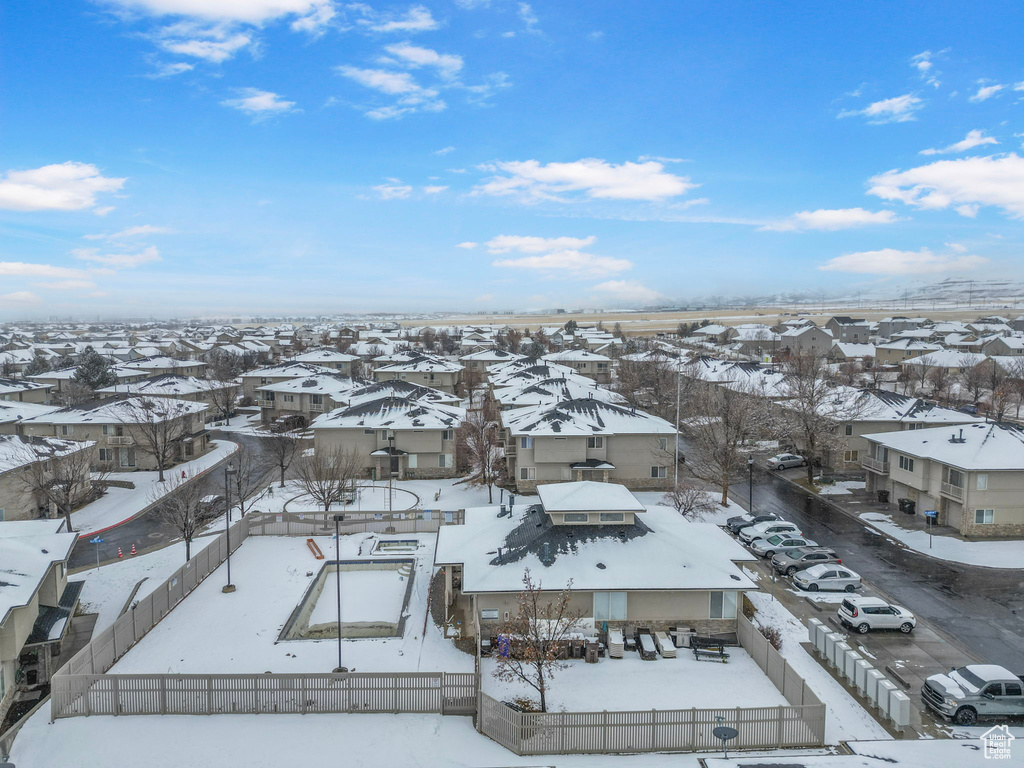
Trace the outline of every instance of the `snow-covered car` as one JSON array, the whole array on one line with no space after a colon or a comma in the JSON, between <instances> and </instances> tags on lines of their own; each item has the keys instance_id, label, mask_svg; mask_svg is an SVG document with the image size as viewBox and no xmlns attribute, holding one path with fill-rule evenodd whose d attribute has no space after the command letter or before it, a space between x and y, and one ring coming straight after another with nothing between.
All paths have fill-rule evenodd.
<instances>
[{"instance_id":1,"label":"snow-covered car","mask_svg":"<svg viewBox=\"0 0 1024 768\"><path fill-rule=\"evenodd\" d=\"M987 664L976 664L953 669L949 673L929 676L921 690L922 700L932 710L960 725L969 726L974 725L980 717L1024 716L1024 677L1012 673L1002 666Z\"/></svg>"},{"instance_id":2,"label":"snow-covered car","mask_svg":"<svg viewBox=\"0 0 1024 768\"><path fill-rule=\"evenodd\" d=\"M897 605L890 604L880 598L863 596L853 596L844 599L837 610L838 617L843 624L863 634L876 629L897 629L908 635L915 628L917 621L915 616L907 609Z\"/></svg>"},{"instance_id":3,"label":"snow-covered car","mask_svg":"<svg viewBox=\"0 0 1024 768\"><path fill-rule=\"evenodd\" d=\"M218 494L212 494L202 497L199 501L197 506L199 513L210 515L219 513L223 511L225 504L225 497Z\"/></svg>"},{"instance_id":4,"label":"snow-covered car","mask_svg":"<svg viewBox=\"0 0 1024 768\"><path fill-rule=\"evenodd\" d=\"M791 533L795 535L800 535L799 528L793 523L786 521L779 520L775 521L768 521L747 527L741 530L738 535L743 542L748 543L756 539L763 538L779 533Z\"/></svg>"},{"instance_id":5,"label":"snow-covered car","mask_svg":"<svg viewBox=\"0 0 1024 768\"><path fill-rule=\"evenodd\" d=\"M861 579L858 574L842 566L819 564L797 572L793 577L794 584L800 588L811 592L824 591L840 591L853 592L861 586Z\"/></svg>"},{"instance_id":6,"label":"snow-covered car","mask_svg":"<svg viewBox=\"0 0 1024 768\"><path fill-rule=\"evenodd\" d=\"M732 533L736 534L744 528L763 522L774 521L778 519L777 515L770 513L766 513L754 515L748 513L742 515L731 517L727 520L726 525Z\"/></svg>"},{"instance_id":7,"label":"snow-covered car","mask_svg":"<svg viewBox=\"0 0 1024 768\"><path fill-rule=\"evenodd\" d=\"M772 558L779 550L788 548L805 546L810 547L817 546L816 542L789 533L778 533L767 537L753 540L749 545L751 550L760 557Z\"/></svg>"},{"instance_id":8,"label":"snow-covered car","mask_svg":"<svg viewBox=\"0 0 1024 768\"><path fill-rule=\"evenodd\" d=\"M771 560L772 565L777 574L790 576L813 565L822 564L841 564L841 560L833 549L822 547L795 547L797 548L778 550Z\"/></svg>"},{"instance_id":9,"label":"snow-covered car","mask_svg":"<svg viewBox=\"0 0 1024 768\"><path fill-rule=\"evenodd\" d=\"M785 453L773 456L767 460L767 465L770 469L777 470L781 470L796 467L806 466L807 462L805 458L798 455Z\"/></svg>"}]
</instances>

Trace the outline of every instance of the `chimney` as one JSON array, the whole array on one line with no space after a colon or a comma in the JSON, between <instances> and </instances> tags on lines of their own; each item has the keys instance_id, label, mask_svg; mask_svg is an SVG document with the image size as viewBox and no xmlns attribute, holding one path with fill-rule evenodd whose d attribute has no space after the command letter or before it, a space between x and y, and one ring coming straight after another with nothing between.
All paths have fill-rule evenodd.
<instances>
[{"instance_id":1,"label":"chimney","mask_svg":"<svg viewBox=\"0 0 1024 768\"><path fill-rule=\"evenodd\" d=\"M497 548L498 562L499 564L503 564L503 558L502 549L503 548L499 547Z\"/></svg>"},{"instance_id":2,"label":"chimney","mask_svg":"<svg viewBox=\"0 0 1024 768\"><path fill-rule=\"evenodd\" d=\"M962 443L964 442L963 433L963 428L959 428L959 439L958 441Z\"/></svg>"}]
</instances>

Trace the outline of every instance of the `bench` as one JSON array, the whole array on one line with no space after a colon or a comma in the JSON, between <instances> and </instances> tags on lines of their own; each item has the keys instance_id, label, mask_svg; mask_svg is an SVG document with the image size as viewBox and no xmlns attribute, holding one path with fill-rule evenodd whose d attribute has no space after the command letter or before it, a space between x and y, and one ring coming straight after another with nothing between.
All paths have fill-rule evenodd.
<instances>
[{"instance_id":1,"label":"bench","mask_svg":"<svg viewBox=\"0 0 1024 768\"><path fill-rule=\"evenodd\" d=\"M722 647L715 648L713 647L700 647L694 646L692 649L695 660L710 660L719 661L723 663L727 663L729 656Z\"/></svg>"}]
</instances>

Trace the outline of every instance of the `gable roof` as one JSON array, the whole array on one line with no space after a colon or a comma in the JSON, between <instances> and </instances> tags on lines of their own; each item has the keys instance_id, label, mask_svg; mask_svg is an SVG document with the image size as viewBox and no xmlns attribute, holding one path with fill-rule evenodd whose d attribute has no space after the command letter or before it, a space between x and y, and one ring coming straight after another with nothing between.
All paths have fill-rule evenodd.
<instances>
[{"instance_id":1,"label":"gable roof","mask_svg":"<svg viewBox=\"0 0 1024 768\"><path fill-rule=\"evenodd\" d=\"M971 424L961 427L938 427L927 429L865 435L865 438L881 444L896 452L933 460L965 470L997 471L1024 470L1024 428L1009 424L988 422Z\"/></svg>"},{"instance_id":2,"label":"gable roof","mask_svg":"<svg viewBox=\"0 0 1024 768\"><path fill-rule=\"evenodd\" d=\"M579 436L629 434L675 434L675 427L665 420L642 411L621 406L595 399L575 399L552 405L522 408L501 412L502 423L515 435L544 436Z\"/></svg>"},{"instance_id":3,"label":"gable roof","mask_svg":"<svg viewBox=\"0 0 1024 768\"><path fill-rule=\"evenodd\" d=\"M465 411L458 407L396 397L385 397L355 404L323 414L316 418L311 425L313 429L349 429L354 428L404 430L427 429L453 429L459 426L465 415Z\"/></svg>"}]
</instances>

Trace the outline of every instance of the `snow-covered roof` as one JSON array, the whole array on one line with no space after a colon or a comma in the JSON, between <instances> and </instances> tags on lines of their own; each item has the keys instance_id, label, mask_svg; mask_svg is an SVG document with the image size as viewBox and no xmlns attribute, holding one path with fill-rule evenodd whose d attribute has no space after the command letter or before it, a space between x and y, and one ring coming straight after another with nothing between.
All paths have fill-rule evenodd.
<instances>
[{"instance_id":1,"label":"snow-covered roof","mask_svg":"<svg viewBox=\"0 0 1024 768\"><path fill-rule=\"evenodd\" d=\"M348 402L352 405L389 397L402 398L415 401L422 401L442 404L457 405L462 401L460 397L423 385L403 380L387 380L368 384L352 392Z\"/></svg>"},{"instance_id":2,"label":"snow-covered roof","mask_svg":"<svg viewBox=\"0 0 1024 768\"><path fill-rule=\"evenodd\" d=\"M620 511L646 512L646 508L628 489L619 484L588 481L545 484L538 486L537 492L545 512Z\"/></svg>"},{"instance_id":3,"label":"snow-covered roof","mask_svg":"<svg viewBox=\"0 0 1024 768\"><path fill-rule=\"evenodd\" d=\"M172 369L192 367L206 365L202 361L192 360L180 360L163 355L142 358L124 363L124 367L141 370L158 369Z\"/></svg>"},{"instance_id":4,"label":"snow-covered roof","mask_svg":"<svg viewBox=\"0 0 1024 768\"><path fill-rule=\"evenodd\" d=\"M840 386L835 388L835 396L833 402L838 406L834 412L840 414L845 411L855 415L847 421L856 422L894 422L914 424L965 424L978 422L982 420L955 410L928 403L921 399L901 394L888 390L858 390L850 387Z\"/></svg>"},{"instance_id":5,"label":"snow-covered roof","mask_svg":"<svg viewBox=\"0 0 1024 768\"><path fill-rule=\"evenodd\" d=\"M45 460L69 455L78 451L91 449L96 443L85 441L75 441L49 437L30 438L17 435L0 435L0 473L6 472L26 466L40 460Z\"/></svg>"},{"instance_id":6,"label":"snow-covered roof","mask_svg":"<svg viewBox=\"0 0 1024 768\"><path fill-rule=\"evenodd\" d=\"M933 460L969 471L974 470L985 471L1024 470L1024 429L1015 425L990 423L969 424L962 427L942 427L865 435L866 439L879 443L896 452Z\"/></svg>"},{"instance_id":7,"label":"snow-covered roof","mask_svg":"<svg viewBox=\"0 0 1024 768\"><path fill-rule=\"evenodd\" d=\"M675 434L675 427L665 420L642 411L591 398L566 401L554 405L520 408L502 412L501 417L503 424L515 435L546 436L580 436L626 434Z\"/></svg>"},{"instance_id":8,"label":"snow-covered roof","mask_svg":"<svg viewBox=\"0 0 1024 768\"><path fill-rule=\"evenodd\" d=\"M552 405L564 401L591 397L610 403L626 403L626 398L616 392L596 385L594 381L586 377L569 375L561 377L529 382L522 386L507 386L495 389L493 397L504 406L517 407L544 405Z\"/></svg>"},{"instance_id":9,"label":"snow-covered roof","mask_svg":"<svg viewBox=\"0 0 1024 768\"><path fill-rule=\"evenodd\" d=\"M833 349L838 351L843 357L850 358L874 357L875 353L875 347L871 344L843 342L834 342Z\"/></svg>"},{"instance_id":10,"label":"snow-covered roof","mask_svg":"<svg viewBox=\"0 0 1024 768\"><path fill-rule=\"evenodd\" d=\"M306 363L289 361L261 368L242 374L242 378L271 378L304 377L321 374L332 374L337 372L333 369L323 366Z\"/></svg>"},{"instance_id":11,"label":"snow-covered roof","mask_svg":"<svg viewBox=\"0 0 1024 768\"><path fill-rule=\"evenodd\" d=\"M32 380L47 382L52 380L71 381L75 376L77 371L77 367L74 366L63 369L50 371L27 377ZM128 367L126 364L118 364L110 366L113 373L118 379L133 379L146 376L146 371Z\"/></svg>"},{"instance_id":12,"label":"snow-covered roof","mask_svg":"<svg viewBox=\"0 0 1024 768\"><path fill-rule=\"evenodd\" d=\"M585 349L572 350L565 350L544 355L542 359L552 362L610 362L610 358Z\"/></svg>"},{"instance_id":13,"label":"snow-covered roof","mask_svg":"<svg viewBox=\"0 0 1024 768\"><path fill-rule=\"evenodd\" d=\"M164 374L156 377L135 382L115 385L97 390L100 394L124 394L162 396L169 396L198 394L236 386L234 383L201 378L193 376L181 376L173 374Z\"/></svg>"},{"instance_id":14,"label":"snow-covered roof","mask_svg":"<svg viewBox=\"0 0 1024 768\"><path fill-rule=\"evenodd\" d=\"M496 363L524 359L524 355L509 352L505 350L489 349L485 349L480 351L461 356L459 360L468 361L473 361L492 362Z\"/></svg>"},{"instance_id":15,"label":"snow-covered roof","mask_svg":"<svg viewBox=\"0 0 1024 768\"><path fill-rule=\"evenodd\" d=\"M59 410L59 406L54 406L17 401L12 401L0 400L0 424L12 423L36 416L40 416L54 412Z\"/></svg>"},{"instance_id":16,"label":"snow-covered roof","mask_svg":"<svg viewBox=\"0 0 1024 768\"><path fill-rule=\"evenodd\" d=\"M455 429L465 417L464 409L453 406L394 397L385 397L355 404L320 415L312 423L312 429L349 429L354 428L404 430L431 429Z\"/></svg>"},{"instance_id":17,"label":"snow-covered roof","mask_svg":"<svg viewBox=\"0 0 1024 768\"><path fill-rule=\"evenodd\" d=\"M511 517L498 517L496 507L467 508L464 525L441 527L434 563L463 565L463 592L520 592L524 569L528 568L546 589L559 590L571 579L573 590L745 590L757 587L733 561L751 561L756 559L716 525L689 522L667 507L649 507L642 520L630 525L573 526L553 524L541 509L517 504ZM500 560L495 551L502 549Z\"/></svg>"},{"instance_id":18,"label":"snow-covered roof","mask_svg":"<svg viewBox=\"0 0 1024 768\"><path fill-rule=\"evenodd\" d=\"M922 366L944 368L968 368L981 363L988 359L982 354L957 350L939 349L936 351L903 361L902 365L915 366Z\"/></svg>"},{"instance_id":19,"label":"snow-covered roof","mask_svg":"<svg viewBox=\"0 0 1024 768\"><path fill-rule=\"evenodd\" d=\"M802 326L790 328L782 332L780 335L782 339L796 338L813 331L819 331L825 335L831 337L833 334L828 328L821 328L815 325L805 325Z\"/></svg>"},{"instance_id":20,"label":"snow-covered roof","mask_svg":"<svg viewBox=\"0 0 1024 768\"><path fill-rule=\"evenodd\" d=\"M45 390L53 387L48 384L20 379L0 378L0 395L12 394L22 392Z\"/></svg>"},{"instance_id":21,"label":"snow-covered roof","mask_svg":"<svg viewBox=\"0 0 1024 768\"><path fill-rule=\"evenodd\" d=\"M358 356L344 353L333 349L317 349L302 353L291 358L291 361L318 364L350 362L358 359Z\"/></svg>"},{"instance_id":22,"label":"snow-covered roof","mask_svg":"<svg viewBox=\"0 0 1024 768\"><path fill-rule=\"evenodd\" d=\"M710 324L693 330L693 335L697 336L706 335L719 335L729 330L728 326L716 324Z\"/></svg>"},{"instance_id":23,"label":"snow-covered roof","mask_svg":"<svg viewBox=\"0 0 1024 768\"><path fill-rule=\"evenodd\" d=\"M463 369L457 364L424 356L420 356L401 362L396 362L378 367L377 371L382 372L407 373L411 372L434 373L459 373Z\"/></svg>"},{"instance_id":24,"label":"snow-covered roof","mask_svg":"<svg viewBox=\"0 0 1024 768\"><path fill-rule=\"evenodd\" d=\"M939 344L924 342L917 339L904 338L876 345L876 350L882 349L896 351L935 351L943 348Z\"/></svg>"},{"instance_id":25,"label":"snow-covered roof","mask_svg":"<svg viewBox=\"0 0 1024 768\"><path fill-rule=\"evenodd\" d=\"M346 397L353 392L366 386L369 382L364 379L340 375L336 373L317 374L312 376L291 378L278 382L256 387L257 392L324 394L329 395L336 400L340 397Z\"/></svg>"},{"instance_id":26,"label":"snow-covered roof","mask_svg":"<svg viewBox=\"0 0 1024 768\"><path fill-rule=\"evenodd\" d=\"M178 418L184 415L200 413L208 409L208 404L169 398L150 398L133 396L123 399L110 398L67 407L45 414L26 419L25 423L29 422L47 424L86 424L90 423L105 424L127 424L138 423L139 413L153 411L155 421Z\"/></svg>"},{"instance_id":27,"label":"snow-covered roof","mask_svg":"<svg viewBox=\"0 0 1024 768\"><path fill-rule=\"evenodd\" d=\"M0 627L4 624L12 610L29 604L54 564L65 561L68 557L78 538L76 533L41 532L40 521L9 521L0 523ZM60 521L46 521L52 524L60 525Z\"/></svg>"}]
</instances>

